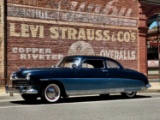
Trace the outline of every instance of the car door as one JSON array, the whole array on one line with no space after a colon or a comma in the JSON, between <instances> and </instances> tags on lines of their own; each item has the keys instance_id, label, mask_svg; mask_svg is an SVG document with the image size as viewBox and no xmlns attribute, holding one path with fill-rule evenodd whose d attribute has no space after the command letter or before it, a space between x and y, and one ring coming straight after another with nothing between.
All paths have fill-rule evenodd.
<instances>
[{"instance_id":1,"label":"car door","mask_svg":"<svg viewBox=\"0 0 160 120\"><path fill-rule=\"evenodd\" d=\"M109 78L110 78L108 81L108 89L117 90L117 91L126 87L130 87L128 85L130 84L130 80L125 78L124 76L126 75L123 73L123 69L120 64L115 61L111 60L106 60L106 64L108 69Z\"/></svg>"},{"instance_id":2,"label":"car door","mask_svg":"<svg viewBox=\"0 0 160 120\"><path fill-rule=\"evenodd\" d=\"M103 89L104 91L106 88L108 76L108 71L105 66L104 60L102 59L86 59L84 60L83 60L80 67L76 69L76 74L77 82L78 86L79 94L92 94L101 93Z\"/></svg>"},{"instance_id":3,"label":"car door","mask_svg":"<svg viewBox=\"0 0 160 120\"><path fill-rule=\"evenodd\" d=\"M75 73L76 75L76 70L77 69L73 68L73 64L74 65L78 66L80 62L80 59L76 57L66 57L58 64L57 68L58 66L58 69L55 69L53 72L53 74L54 80L56 75L56 79L60 80L60 82L62 82L64 86L67 93L68 94L75 94L75 93L77 90L77 79Z\"/></svg>"}]
</instances>

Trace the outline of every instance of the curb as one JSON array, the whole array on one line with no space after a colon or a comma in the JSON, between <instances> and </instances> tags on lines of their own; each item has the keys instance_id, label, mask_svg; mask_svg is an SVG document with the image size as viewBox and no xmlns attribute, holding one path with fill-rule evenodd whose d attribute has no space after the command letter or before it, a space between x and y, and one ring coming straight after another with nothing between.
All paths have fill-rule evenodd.
<instances>
[{"instance_id":1,"label":"curb","mask_svg":"<svg viewBox=\"0 0 160 120\"><path fill-rule=\"evenodd\" d=\"M153 89L149 90L139 91L139 93L160 93L160 89Z\"/></svg>"}]
</instances>

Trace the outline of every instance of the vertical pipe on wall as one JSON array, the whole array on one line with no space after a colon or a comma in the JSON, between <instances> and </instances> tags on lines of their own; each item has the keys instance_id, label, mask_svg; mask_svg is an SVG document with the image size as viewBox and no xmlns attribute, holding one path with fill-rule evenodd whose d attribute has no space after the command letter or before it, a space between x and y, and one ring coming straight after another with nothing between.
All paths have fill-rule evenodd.
<instances>
[{"instance_id":1,"label":"vertical pipe on wall","mask_svg":"<svg viewBox=\"0 0 160 120\"><path fill-rule=\"evenodd\" d=\"M7 83L7 77L8 79L7 72L7 0L4 0L4 74L5 82L5 86Z\"/></svg>"}]
</instances>

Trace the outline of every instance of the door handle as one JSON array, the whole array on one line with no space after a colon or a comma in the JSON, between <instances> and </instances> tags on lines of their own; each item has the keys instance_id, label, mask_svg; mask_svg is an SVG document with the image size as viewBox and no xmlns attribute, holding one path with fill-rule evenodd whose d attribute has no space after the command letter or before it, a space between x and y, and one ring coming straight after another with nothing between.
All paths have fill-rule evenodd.
<instances>
[{"instance_id":1,"label":"door handle","mask_svg":"<svg viewBox=\"0 0 160 120\"><path fill-rule=\"evenodd\" d=\"M102 72L104 72L108 73L108 70L102 70Z\"/></svg>"}]
</instances>

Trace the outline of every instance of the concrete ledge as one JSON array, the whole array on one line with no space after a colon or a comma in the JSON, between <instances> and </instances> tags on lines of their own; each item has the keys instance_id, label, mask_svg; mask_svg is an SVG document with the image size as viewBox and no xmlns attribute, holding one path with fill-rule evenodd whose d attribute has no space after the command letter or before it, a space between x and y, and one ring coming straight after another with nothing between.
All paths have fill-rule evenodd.
<instances>
[{"instance_id":1,"label":"concrete ledge","mask_svg":"<svg viewBox=\"0 0 160 120\"><path fill-rule=\"evenodd\" d=\"M160 89L147 89L149 90L139 91L139 93L160 93Z\"/></svg>"}]
</instances>

